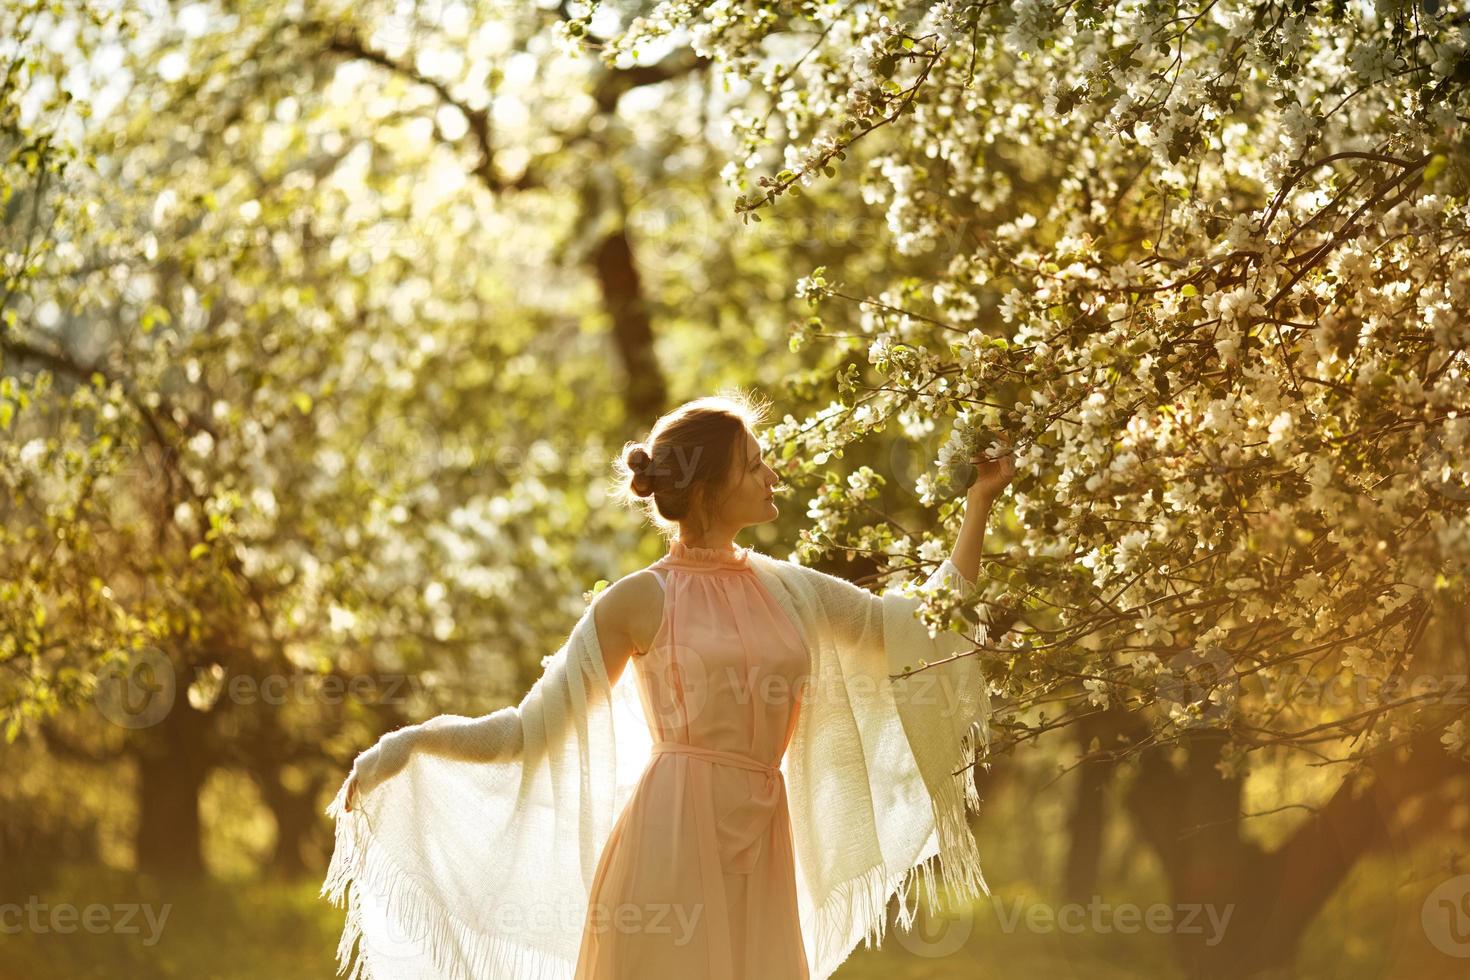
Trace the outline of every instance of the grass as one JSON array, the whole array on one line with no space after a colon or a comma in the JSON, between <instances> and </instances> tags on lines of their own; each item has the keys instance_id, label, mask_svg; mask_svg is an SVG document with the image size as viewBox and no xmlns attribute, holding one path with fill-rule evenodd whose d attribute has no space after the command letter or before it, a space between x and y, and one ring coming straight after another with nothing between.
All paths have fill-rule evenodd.
<instances>
[{"instance_id":1,"label":"grass","mask_svg":"<svg viewBox=\"0 0 1470 980\"><path fill-rule=\"evenodd\" d=\"M343 913L318 896L320 879L171 882L104 868L63 864L6 868L0 905L22 906L22 912L0 910L0 980L332 980ZM856 950L835 975L836 980L925 980L1011 978L1030 980L1121 980L1145 976L1162 980L1185 976L1172 961L1167 933L1092 927L1090 913L1069 921L1081 927L1061 929L1047 911L1061 906L1021 876L992 876L994 904L977 904L968 915L931 919L922 913L913 932L904 935L891 920L881 948ZM1361 862L1309 930L1290 976L1304 980L1352 978L1433 980L1467 975L1467 962L1434 945L1425 919L1426 899L1436 887L1459 880L1445 866L1443 841L1408 854L1377 855ZM1144 909L1159 898L1148 882L1130 881L1104 891L1111 904L1130 901ZM139 909L152 907L152 921Z\"/></svg>"},{"instance_id":2,"label":"grass","mask_svg":"<svg viewBox=\"0 0 1470 980\"><path fill-rule=\"evenodd\" d=\"M343 914L317 895L321 881L304 879L293 882L247 881L234 884L210 880L179 883L103 868L61 864L44 873L7 867L2 904L32 904L19 933L9 931L18 921L15 913L0 919L0 980L185 980L253 980L334 977L336 941Z\"/></svg>"}]
</instances>

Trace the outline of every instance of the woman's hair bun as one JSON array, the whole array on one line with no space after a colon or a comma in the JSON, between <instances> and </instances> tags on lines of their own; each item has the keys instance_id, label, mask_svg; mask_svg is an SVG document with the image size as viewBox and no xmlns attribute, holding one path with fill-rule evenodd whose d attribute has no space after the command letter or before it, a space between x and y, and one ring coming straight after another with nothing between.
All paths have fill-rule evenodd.
<instances>
[{"instance_id":1,"label":"woman's hair bun","mask_svg":"<svg viewBox=\"0 0 1470 980\"><path fill-rule=\"evenodd\" d=\"M711 499L729 482L746 439L759 428L771 406L764 400L733 388L719 394L695 398L658 417L652 427L618 444L607 460L609 479L606 489L608 498L643 514L652 524L670 534L684 521L693 521L692 527L708 527L720 502Z\"/></svg>"},{"instance_id":2,"label":"woman's hair bun","mask_svg":"<svg viewBox=\"0 0 1470 980\"><path fill-rule=\"evenodd\" d=\"M632 448L627 454L625 461L632 474L630 486L634 494L640 497L649 497L653 492L653 476L649 471L653 459L641 444Z\"/></svg>"}]
</instances>

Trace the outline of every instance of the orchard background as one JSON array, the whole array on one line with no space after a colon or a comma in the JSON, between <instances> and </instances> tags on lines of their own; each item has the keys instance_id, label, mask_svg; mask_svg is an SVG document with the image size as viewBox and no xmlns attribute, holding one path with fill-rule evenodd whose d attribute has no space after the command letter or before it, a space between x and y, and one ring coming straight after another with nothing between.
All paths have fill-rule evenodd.
<instances>
[{"instance_id":1,"label":"orchard background","mask_svg":"<svg viewBox=\"0 0 1470 980\"><path fill-rule=\"evenodd\" d=\"M421 0L0 0L0 978L330 976L341 914L316 895L332 842L324 808L358 752L387 730L440 713L480 714L520 700L595 588L657 558L664 544L608 499L613 457L668 407L731 384L761 390L778 408L762 439L792 488L779 519L740 540L874 587L921 578L948 553L964 500L946 474L968 445L1012 441L1019 473L994 510L979 589L925 606L937 628L979 623L996 716L976 830L994 900L854 953L837 977L1462 976L1470 953L1470 36L1470 13L1451 2L985 2L583 3Z\"/></svg>"}]
</instances>

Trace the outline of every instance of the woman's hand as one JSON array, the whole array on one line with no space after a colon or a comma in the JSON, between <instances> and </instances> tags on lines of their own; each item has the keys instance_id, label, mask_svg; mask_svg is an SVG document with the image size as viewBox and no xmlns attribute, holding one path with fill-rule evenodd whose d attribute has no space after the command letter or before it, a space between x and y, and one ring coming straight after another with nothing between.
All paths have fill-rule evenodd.
<instances>
[{"instance_id":1,"label":"woman's hand","mask_svg":"<svg viewBox=\"0 0 1470 980\"><path fill-rule=\"evenodd\" d=\"M350 811L357 807L363 792L369 792L407 766L413 752L417 750L427 751L448 758L480 761L490 758L490 749L480 742L462 736L465 730L474 730L488 719L446 714L434 717L422 723L407 726L385 734L371 747L358 755L349 774L343 810ZM494 735L496 731L486 728L486 735ZM509 717L514 717L513 709L509 709ZM519 734L518 721L514 731Z\"/></svg>"},{"instance_id":2,"label":"woman's hand","mask_svg":"<svg viewBox=\"0 0 1470 980\"><path fill-rule=\"evenodd\" d=\"M977 474L968 491L968 498L973 499L980 498L992 502L1011 481L1015 473L1015 469L1011 443L1003 438L1004 454L993 458L977 456L971 458L977 469Z\"/></svg>"}]
</instances>

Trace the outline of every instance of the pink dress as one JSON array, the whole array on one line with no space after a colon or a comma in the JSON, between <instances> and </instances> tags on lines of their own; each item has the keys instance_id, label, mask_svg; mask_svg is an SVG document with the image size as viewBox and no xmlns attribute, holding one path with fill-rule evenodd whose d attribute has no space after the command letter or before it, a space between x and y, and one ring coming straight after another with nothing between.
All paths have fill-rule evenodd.
<instances>
[{"instance_id":1,"label":"pink dress","mask_svg":"<svg viewBox=\"0 0 1470 980\"><path fill-rule=\"evenodd\" d=\"M696 549L674 539L667 554L649 567L665 589L662 621L650 650L631 659L654 742L652 758L610 834L595 873L575 975L577 980L807 978L808 971L799 918L790 819L780 762L795 726L809 667L808 653L794 624L759 580L744 548Z\"/></svg>"}]
</instances>

